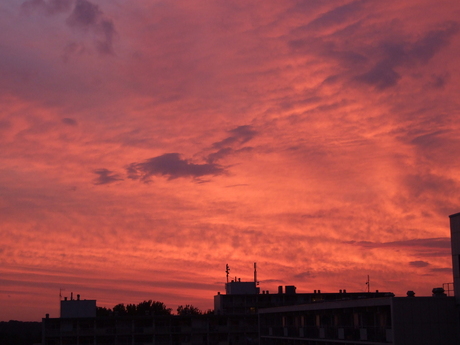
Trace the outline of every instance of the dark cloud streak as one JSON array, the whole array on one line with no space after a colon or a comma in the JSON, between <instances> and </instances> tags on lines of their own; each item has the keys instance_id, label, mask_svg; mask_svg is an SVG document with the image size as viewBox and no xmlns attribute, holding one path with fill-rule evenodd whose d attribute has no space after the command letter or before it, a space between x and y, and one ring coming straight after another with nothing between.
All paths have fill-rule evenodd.
<instances>
[{"instance_id":1,"label":"dark cloud streak","mask_svg":"<svg viewBox=\"0 0 460 345\"><path fill-rule=\"evenodd\" d=\"M413 247L418 248L443 249L450 249L451 243L450 238L446 237L441 237L437 238L416 239L400 241L388 242L353 241L344 242L344 243L368 248L375 248L398 247L402 247L409 248Z\"/></svg>"},{"instance_id":2,"label":"dark cloud streak","mask_svg":"<svg viewBox=\"0 0 460 345\"><path fill-rule=\"evenodd\" d=\"M71 118L62 118L62 123L63 123L70 126L77 126L78 124L76 120Z\"/></svg>"},{"instance_id":3,"label":"dark cloud streak","mask_svg":"<svg viewBox=\"0 0 460 345\"><path fill-rule=\"evenodd\" d=\"M243 144L247 142L253 138L257 133L252 126L248 125L243 125L229 131L232 135L221 141L213 144L213 147L220 149L226 147L236 144Z\"/></svg>"},{"instance_id":4,"label":"dark cloud streak","mask_svg":"<svg viewBox=\"0 0 460 345\"><path fill-rule=\"evenodd\" d=\"M425 261L413 261L409 262L409 265L415 267L421 268L429 266L429 263Z\"/></svg>"},{"instance_id":5,"label":"dark cloud streak","mask_svg":"<svg viewBox=\"0 0 460 345\"><path fill-rule=\"evenodd\" d=\"M168 153L147 160L141 163L132 163L127 167L128 177L135 180L139 179L145 182L149 180L151 176L167 176L170 180L182 177L186 177L199 178L208 175L214 175L214 176L223 174L226 171L220 165L214 164L198 164L190 163L187 159L182 159L178 153Z\"/></svg>"},{"instance_id":6,"label":"dark cloud streak","mask_svg":"<svg viewBox=\"0 0 460 345\"><path fill-rule=\"evenodd\" d=\"M355 1L350 3L333 9L327 12L322 14L314 20L305 26L305 29L312 30L317 30L334 26L341 24L352 18L356 17L356 14L362 10L363 4L367 1Z\"/></svg>"},{"instance_id":7,"label":"dark cloud streak","mask_svg":"<svg viewBox=\"0 0 460 345\"><path fill-rule=\"evenodd\" d=\"M104 169L98 169L93 172L98 175L99 175L96 179L94 183L95 185L99 185L108 184L118 181L119 181L124 179L120 178L118 174L115 174L111 171L107 169L103 168Z\"/></svg>"},{"instance_id":8,"label":"dark cloud streak","mask_svg":"<svg viewBox=\"0 0 460 345\"><path fill-rule=\"evenodd\" d=\"M367 72L356 77L356 80L375 86L378 89L382 90L396 85L401 78L401 74L394 69L400 67L405 67L410 68L415 65L428 63L442 48L450 43L450 38L459 32L459 24L456 22L449 22L444 24L444 28L427 32L424 36L413 43L403 42L404 43L384 42L380 49L383 58L379 61Z\"/></svg>"},{"instance_id":9,"label":"dark cloud streak","mask_svg":"<svg viewBox=\"0 0 460 345\"><path fill-rule=\"evenodd\" d=\"M244 126L239 126L229 131L231 135L221 141L217 142L212 145L213 149L217 149L218 150L208 155L207 160L208 163L213 163L224 158L229 155L237 153L251 150L250 147L237 148L254 138L258 133L252 126L248 125L242 125Z\"/></svg>"},{"instance_id":10,"label":"dark cloud streak","mask_svg":"<svg viewBox=\"0 0 460 345\"><path fill-rule=\"evenodd\" d=\"M338 61L345 70L344 74L349 79L373 86L378 90L383 90L397 85L402 78L405 72L419 65L425 65L446 46L450 44L452 37L458 33L460 26L458 22L449 21L441 24L435 29L427 31L418 38L388 35L384 38L374 39L372 45L344 44L351 35L357 35L367 29L359 19L359 14L366 1L357 1L334 9L321 15L307 25L294 29L291 34L293 38L286 42L293 52L306 55L320 55L325 58ZM347 26L330 34L330 29L338 25ZM442 85L443 80L441 79L436 82ZM375 32L376 37L379 37L380 32Z\"/></svg>"}]
</instances>

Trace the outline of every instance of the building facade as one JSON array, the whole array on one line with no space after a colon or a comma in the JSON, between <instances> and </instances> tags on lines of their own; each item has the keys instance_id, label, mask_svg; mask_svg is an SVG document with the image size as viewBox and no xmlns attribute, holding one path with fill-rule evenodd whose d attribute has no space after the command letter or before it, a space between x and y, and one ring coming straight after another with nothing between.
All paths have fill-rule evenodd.
<instances>
[{"instance_id":1,"label":"building facade","mask_svg":"<svg viewBox=\"0 0 460 345\"><path fill-rule=\"evenodd\" d=\"M189 315L185 316L171 315L165 315L159 316L148 315L144 316L120 316L81 318L53 318L43 319L43 345L186 345L237 344L250 345L258 343L258 330L257 317L202 315Z\"/></svg>"},{"instance_id":2,"label":"building facade","mask_svg":"<svg viewBox=\"0 0 460 345\"><path fill-rule=\"evenodd\" d=\"M369 299L330 301L322 303L314 303L302 305L263 309L259 311L260 345L299 345L366 344L381 345L385 344L400 345L451 345L460 344L460 329L458 313L459 311L454 298L439 293L431 297L385 297Z\"/></svg>"}]
</instances>

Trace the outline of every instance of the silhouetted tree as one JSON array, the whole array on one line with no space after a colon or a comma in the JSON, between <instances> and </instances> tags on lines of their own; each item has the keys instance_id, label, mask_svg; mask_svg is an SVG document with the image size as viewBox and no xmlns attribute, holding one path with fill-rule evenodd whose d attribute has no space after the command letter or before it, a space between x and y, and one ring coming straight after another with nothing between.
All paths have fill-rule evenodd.
<instances>
[{"instance_id":1,"label":"silhouetted tree","mask_svg":"<svg viewBox=\"0 0 460 345\"><path fill-rule=\"evenodd\" d=\"M165 304L161 302L149 300L150 301L144 301L138 304L127 304L126 306L122 303L115 306L111 309L101 307L97 307L97 312L96 312L98 316L108 316L112 314L119 315L119 316L126 315L170 315L172 310L171 308L167 308Z\"/></svg>"},{"instance_id":2,"label":"silhouetted tree","mask_svg":"<svg viewBox=\"0 0 460 345\"><path fill-rule=\"evenodd\" d=\"M130 315L137 315L137 308L135 304L128 304L126 307L127 314Z\"/></svg>"},{"instance_id":3,"label":"silhouetted tree","mask_svg":"<svg viewBox=\"0 0 460 345\"><path fill-rule=\"evenodd\" d=\"M148 313L154 315L170 315L172 310L171 308L167 308L165 304L162 302L155 301L149 300L150 301L145 301L137 305L137 310L139 314L144 314Z\"/></svg>"},{"instance_id":4,"label":"silhouetted tree","mask_svg":"<svg viewBox=\"0 0 460 345\"><path fill-rule=\"evenodd\" d=\"M181 305L177 307L177 314L180 315L201 315L204 313L199 309L191 305L186 304L185 307Z\"/></svg>"},{"instance_id":5,"label":"silhouetted tree","mask_svg":"<svg viewBox=\"0 0 460 345\"><path fill-rule=\"evenodd\" d=\"M127 311L125 305L122 303L113 307L113 310L114 314L121 315L126 315L127 313Z\"/></svg>"},{"instance_id":6,"label":"silhouetted tree","mask_svg":"<svg viewBox=\"0 0 460 345\"><path fill-rule=\"evenodd\" d=\"M96 307L96 316L105 317L112 315L113 312L112 311L110 308L100 307Z\"/></svg>"}]
</instances>

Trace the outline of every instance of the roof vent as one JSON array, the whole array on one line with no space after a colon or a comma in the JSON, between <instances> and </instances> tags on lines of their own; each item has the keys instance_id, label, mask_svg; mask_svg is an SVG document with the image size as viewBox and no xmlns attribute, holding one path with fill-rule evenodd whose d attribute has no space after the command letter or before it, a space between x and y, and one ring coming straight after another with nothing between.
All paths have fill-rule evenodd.
<instances>
[{"instance_id":1,"label":"roof vent","mask_svg":"<svg viewBox=\"0 0 460 345\"><path fill-rule=\"evenodd\" d=\"M441 297L448 296L445 294L445 290L443 288L437 287L439 288L433 288L432 292L432 296L435 297Z\"/></svg>"}]
</instances>

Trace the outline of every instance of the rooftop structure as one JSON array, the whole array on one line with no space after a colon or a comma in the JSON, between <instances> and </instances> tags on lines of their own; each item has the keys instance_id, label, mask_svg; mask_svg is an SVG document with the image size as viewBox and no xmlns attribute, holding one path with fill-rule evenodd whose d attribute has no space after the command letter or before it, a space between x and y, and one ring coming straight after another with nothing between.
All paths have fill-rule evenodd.
<instances>
[{"instance_id":1,"label":"rooftop structure","mask_svg":"<svg viewBox=\"0 0 460 345\"><path fill-rule=\"evenodd\" d=\"M60 318L79 318L96 317L96 300L80 300L80 295L78 295L76 300L73 299L73 293L70 301L66 298L60 301Z\"/></svg>"}]
</instances>

